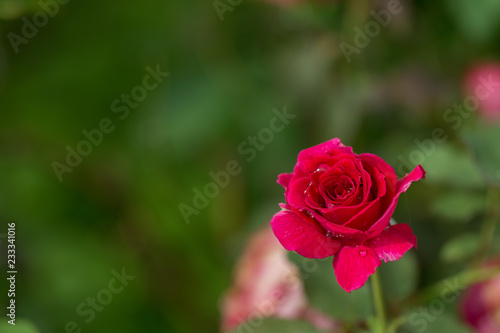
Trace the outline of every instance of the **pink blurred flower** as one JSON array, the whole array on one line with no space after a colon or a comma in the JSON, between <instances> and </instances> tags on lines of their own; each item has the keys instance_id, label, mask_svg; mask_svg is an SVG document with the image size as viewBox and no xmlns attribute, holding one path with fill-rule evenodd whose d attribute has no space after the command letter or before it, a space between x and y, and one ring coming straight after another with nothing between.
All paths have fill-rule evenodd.
<instances>
[{"instance_id":1,"label":"pink blurred flower","mask_svg":"<svg viewBox=\"0 0 500 333\"><path fill-rule=\"evenodd\" d=\"M500 333L500 274L495 278L472 286L467 289L462 299L461 306L461 312L462 318L472 326L479 333Z\"/></svg>"},{"instance_id":2,"label":"pink blurred flower","mask_svg":"<svg viewBox=\"0 0 500 333\"><path fill-rule=\"evenodd\" d=\"M468 95L477 96L479 104L478 109L479 114L487 121L500 121L500 62L496 63L485 63L474 66L466 75L464 82L465 90Z\"/></svg>"},{"instance_id":3,"label":"pink blurred flower","mask_svg":"<svg viewBox=\"0 0 500 333\"><path fill-rule=\"evenodd\" d=\"M302 319L307 320L320 329L333 331L338 327L338 323L316 310L309 307L304 290L303 284L297 267L290 262L287 257L287 252L276 239L270 227L266 226L251 237L236 266L233 285L224 295L221 306L222 316L222 331L234 330L241 325L259 326L264 317L274 317L286 319Z\"/></svg>"}]
</instances>

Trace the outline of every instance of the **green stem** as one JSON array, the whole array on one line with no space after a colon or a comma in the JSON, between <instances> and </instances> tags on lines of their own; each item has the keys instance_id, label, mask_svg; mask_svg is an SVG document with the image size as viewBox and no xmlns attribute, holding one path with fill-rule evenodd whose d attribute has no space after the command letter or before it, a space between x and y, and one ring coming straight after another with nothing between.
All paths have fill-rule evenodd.
<instances>
[{"instance_id":1,"label":"green stem","mask_svg":"<svg viewBox=\"0 0 500 333\"><path fill-rule=\"evenodd\" d=\"M395 333L400 326L404 324L408 320L407 316L404 315L397 318L390 322L387 328L387 333Z\"/></svg>"},{"instance_id":2,"label":"green stem","mask_svg":"<svg viewBox=\"0 0 500 333\"><path fill-rule=\"evenodd\" d=\"M377 271L371 276L372 287L372 291L375 309L377 317L380 330L379 333L385 333L386 325L386 317L384 303L382 290L379 276Z\"/></svg>"}]
</instances>

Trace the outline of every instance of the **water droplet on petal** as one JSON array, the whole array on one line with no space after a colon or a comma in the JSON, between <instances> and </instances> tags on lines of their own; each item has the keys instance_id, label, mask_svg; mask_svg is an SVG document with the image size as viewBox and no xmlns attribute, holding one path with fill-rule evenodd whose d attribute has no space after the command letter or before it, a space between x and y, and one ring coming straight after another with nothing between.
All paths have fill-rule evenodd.
<instances>
[{"instance_id":1,"label":"water droplet on petal","mask_svg":"<svg viewBox=\"0 0 500 333\"><path fill-rule=\"evenodd\" d=\"M364 250L360 250L359 254L360 254L361 257L365 257L367 254L368 253Z\"/></svg>"},{"instance_id":2,"label":"water droplet on petal","mask_svg":"<svg viewBox=\"0 0 500 333\"><path fill-rule=\"evenodd\" d=\"M326 236L326 237L330 238L334 236L332 232L331 231L327 231Z\"/></svg>"}]
</instances>

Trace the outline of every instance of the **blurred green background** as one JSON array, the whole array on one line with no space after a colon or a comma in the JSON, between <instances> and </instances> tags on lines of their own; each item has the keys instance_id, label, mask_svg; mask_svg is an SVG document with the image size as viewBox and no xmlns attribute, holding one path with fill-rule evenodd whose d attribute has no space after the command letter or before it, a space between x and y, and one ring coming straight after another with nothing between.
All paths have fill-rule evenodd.
<instances>
[{"instance_id":1,"label":"blurred green background","mask_svg":"<svg viewBox=\"0 0 500 333\"><path fill-rule=\"evenodd\" d=\"M419 249L402 272L414 280L405 295L462 269L476 251L489 191L500 179L496 162L486 158L486 170L474 147L483 139L498 162L498 151L493 144L498 136L498 127L488 127L492 139L483 138L475 114L455 131L442 117L453 104L463 102L462 81L467 70L478 61L498 59L500 48L500 2L493 0L401 1L402 11L348 62L339 46L343 42L353 44L357 28L371 20L370 11L386 8L386 1L342 1L304 2L286 8L256 0L245 0L219 16L211 1L71 1L57 5L58 11L30 37L22 36L26 26L48 1L0 0L0 233L6 233L9 220L17 222L17 319L27 321L26 332L63 332L68 322L75 321L84 332L218 332L220 317L218 306L222 292L231 284L231 270L250 233L269 221L283 199L282 188L274 182L279 173L292 171L298 151L337 136L357 152L377 153L403 175L400 156L406 159L419 148L414 141L429 139L434 128L443 128L448 139L419 161L428 172L426 180L414 185L402 198L393 218L411 225L419 241ZM182 203L193 207L194 188L202 191L211 180L209 173L223 171L229 161L236 160L243 170L187 223L178 207ZM115 126L71 172L63 172L61 182L54 170L54 162L66 164L67 146L74 150L85 137L82 131L96 129L105 117ZM102 291L123 267L134 279L88 323L76 312L79 305ZM112 110L112 103L142 84L146 75L157 66L169 75L123 118ZM286 110L296 117L249 161L239 147L269 125L275 110ZM4 309L8 285L3 281L0 302ZM1 267L6 271L5 241L2 237ZM448 309L450 321L457 322L453 303ZM331 267L320 274L335 282ZM24 332L20 325L12 331ZM499 252L493 247L488 254Z\"/></svg>"}]
</instances>

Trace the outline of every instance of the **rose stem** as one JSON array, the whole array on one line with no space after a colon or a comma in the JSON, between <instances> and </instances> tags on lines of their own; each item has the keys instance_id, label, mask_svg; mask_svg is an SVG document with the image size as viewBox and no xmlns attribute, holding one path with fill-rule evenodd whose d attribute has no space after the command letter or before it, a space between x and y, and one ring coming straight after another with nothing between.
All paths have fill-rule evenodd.
<instances>
[{"instance_id":1,"label":"rose stem","mask_svg":"<svg viewBox=\"0 0 500 333\"><path fill-rule=\"evenodd\" d=\"M386 325L385 320L385 313L384 302L383 298L382 289L378 272L375 272L371 277L372 285L372 289L374 304L380 330L380 333L384 333Z\"/></svg>"},{"instance_id":2,"label":"rose stem","mask_svg":"<svg viewBox=\"0 0 500 333\"><path fill-rule=\"evenodd\" d=\"M406 323L408 319L406 315L403 315L395 319L390 322L387 328L387 333L395 333L400 326Z\"/></svg>"}]
</instances>

